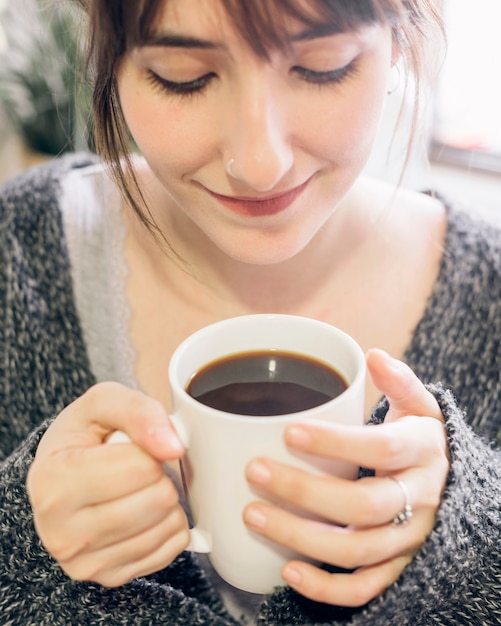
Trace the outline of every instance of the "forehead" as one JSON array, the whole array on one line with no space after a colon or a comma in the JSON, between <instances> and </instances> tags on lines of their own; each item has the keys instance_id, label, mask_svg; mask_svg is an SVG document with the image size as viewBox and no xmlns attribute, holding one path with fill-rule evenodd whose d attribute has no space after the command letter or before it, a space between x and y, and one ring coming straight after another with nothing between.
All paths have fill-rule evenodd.
<instances>
[{"instance_id":1,"label":"forehead","mask_svg":"<svg viewBox=\"0 0 501 626\"><path fill-rule=\"evenodd\" d=\"M165 0L160 3L160 7L155 20L152 25L154 29L169 30L179 29L192 31L205 30L215 31L234 26L232 20L225 7L223 0Z\"/></svg>"},{"instance_id":2,"label":"forehead","mask_svg":"<svg viewBox=\"0 0 501 626\"><path fill-rule=\"evenodd\" d=\"M290 38L296 34L310 30L317 36L339 32L354 31L364 25L387 21L384 12L374 0L350 0L352 2L325 0L162 0L161 1L145 3L142 14L137 16L142 26L134 45L143 45L161 32L179 31L186 32L195 37L223 37L236 34L242 37L259 56L267 56L269 50L278 47L286 47L290 42Z\"/></svg>"}]
</instances>

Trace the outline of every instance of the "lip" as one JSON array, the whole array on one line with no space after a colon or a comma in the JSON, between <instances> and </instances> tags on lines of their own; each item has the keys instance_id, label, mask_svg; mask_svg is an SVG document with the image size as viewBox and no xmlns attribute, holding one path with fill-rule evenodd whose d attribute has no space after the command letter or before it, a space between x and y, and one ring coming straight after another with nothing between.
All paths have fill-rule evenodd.
<instances>
[{"instance_id":1,"label":"lip","mask_svg":"<svg viewBox=\"0 0 501 626\"><path fill-rule=\"evenodd\" d=\"M295 199L300 195L310 182L311 177L302 184L288 191L268 196L263 198L237 197L221 195L209 190L209 194L232 211L240 215L257 217L274 215L283 211L294 202Z\"/></svg>"}]
</instances>

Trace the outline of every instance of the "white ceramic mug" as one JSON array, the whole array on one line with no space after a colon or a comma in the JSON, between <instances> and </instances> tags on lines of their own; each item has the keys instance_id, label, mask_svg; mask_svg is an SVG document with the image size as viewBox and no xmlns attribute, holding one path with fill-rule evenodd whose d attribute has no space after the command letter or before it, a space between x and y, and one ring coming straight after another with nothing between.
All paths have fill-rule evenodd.
<instances>
[{"instance_id":1,"label":"white ceramic mug","mask_svg":"<svg viewBox=\"0 0 501 626\"><path fill-rule=\"evenodd\" d=\"M170 361L169 378L173 405L172 422L187 450L183 470L194 527L191 531L190 550L207 553L212 565L221 577L235 587L254 593L268 593L283 582L280 572L285 562L293 558L305 558L248 530L242 519L242 512L248 503L263 496L254 492L245 478L245 468L252 458L264 456L318 473L327 473L353 479L357 476L358 468L344 462L309 456L295 452L284 445L283 430L287 424L309 420L331 421L358 425L363 422L365 376L365 360L362 350L351 337L331 325L311 319L288 315L263 314L231 318L208 326L194 333L179 345ZM186 392L187 384L195 373L208 364L225 356L257 350L275 350L291 352L313 358L333 368L344 378L348 386L342 394L317 407L287 415L259 417L233 414L211 408L197 401ZM121 434L117 433L111 440L118 440Z\"/></svg>"}]
</instances>

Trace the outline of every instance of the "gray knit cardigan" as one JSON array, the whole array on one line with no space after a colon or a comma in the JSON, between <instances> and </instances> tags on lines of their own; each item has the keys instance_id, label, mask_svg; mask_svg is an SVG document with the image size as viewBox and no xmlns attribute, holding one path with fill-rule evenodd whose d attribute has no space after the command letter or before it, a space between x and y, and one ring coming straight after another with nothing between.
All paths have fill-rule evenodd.
<instances>
[{"instance_id":1,"label":"gray knit cardigan","mask_svg":"<svg viewBox=\"0 0 501 626\"><path fill-rule=\"evenodd\" d=\"M161 572L112 589L69 579L42 546L35 531L25 487L26 475L39 441L53 417L94 382L74 301L69 263L59 206L61 177L70 169L89 163L86 155L76 155L39 167L8 183L0 193L0 450L0 625L5 626L165 625L218 626L235 623L198 566L197 556L185 552ZM497 443L501 429L501 232L448 207L449 227L440 275L406 355L406 360L434 392L445 415L451 455L451 469L433 532L396 583L382 595L361 609L325 606L306 600L284 586L265 600L256 622L260 625L346 624L369 626L501 625L501 569L500 548L501 458ZM388 405L383 401L373 413L374 422L383 421Z\"/></svg>"}]
</instances>

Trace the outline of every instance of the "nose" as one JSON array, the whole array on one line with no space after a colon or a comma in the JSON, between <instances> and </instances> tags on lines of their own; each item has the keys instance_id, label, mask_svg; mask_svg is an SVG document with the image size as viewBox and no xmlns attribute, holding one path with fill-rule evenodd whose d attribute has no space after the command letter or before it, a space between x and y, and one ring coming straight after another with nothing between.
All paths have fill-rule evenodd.
<instances>
[{"instance_id":1,"label":"nose","mask_svg":"<svg viewBox=\"0 0 501 626\"><path fill-rule=\"evenodd\" d=\"M290 131L287 127L287 119L285 103L272 87L262 82L258 85L254 84L251 90L249 84L239 97L233 97L233 111L227 117L227 145L224 154L226 170L229 175L251 189L261 192L271 191L293 166L293 154Z\"/></svg>"}]
</instances>

